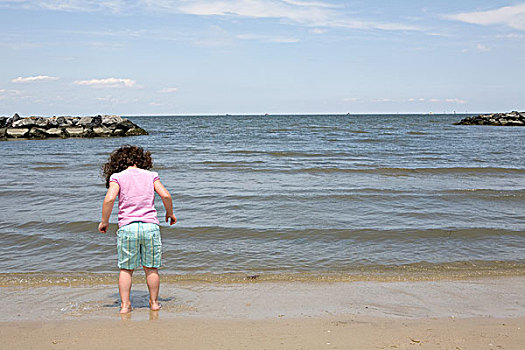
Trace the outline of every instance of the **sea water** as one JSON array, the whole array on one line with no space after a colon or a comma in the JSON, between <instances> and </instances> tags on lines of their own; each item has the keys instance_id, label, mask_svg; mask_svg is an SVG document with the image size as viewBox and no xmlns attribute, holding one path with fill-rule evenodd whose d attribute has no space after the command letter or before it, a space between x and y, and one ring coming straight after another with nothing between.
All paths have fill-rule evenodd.
<instances>
[{"instance_id":1,"label":"sea water","mask_svg":"<svg viewBox=\"0 0 525 350\"><path fill-rule=\"evenodd\" d=\"M22 140L1 142L2 172L0 182L0 284L106 283L116 270L116 204L108 234L99 234L97 230L105 188L100 169L111 151L124 144L139 145L152 152L156 172L173 197L178 224L170 227L164 221L164 210L159 197L156 201L163 242L163 278L177 280L242 280L250 278L277 280L432 279L445 276L525 275L525 127L453 126L463 115L243 115L238 116L156 116L128 117L134 122L149 131L150 135L125 138Z\"/></svg>"}]
</instances>

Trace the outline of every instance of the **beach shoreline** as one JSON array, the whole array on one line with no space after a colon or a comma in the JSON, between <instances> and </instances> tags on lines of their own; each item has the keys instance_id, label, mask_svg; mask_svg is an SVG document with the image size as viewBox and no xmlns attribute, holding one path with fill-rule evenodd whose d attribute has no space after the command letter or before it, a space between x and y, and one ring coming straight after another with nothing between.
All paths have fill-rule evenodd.
<instances>
[{"instance_id":1,"label":"beach shoreline","mask_svg":"<svg viewBox=\"0 0 525 350\"><path fill-rule=\"evenodd\" d=\"M525 338L525 318L468 318L464 319L444 318L406 319L378 318L350 315L290 319L284 318L265 320L223 320L204 318L156 319L143 321L115 320L87 320L40 322L33 321L0 323L0 334L5 349L101 349L155 347L198 349L415 349L520 349Z\"/></svg>"},{"instance_id":2,"label":"beach shoreline","mask_svg":"<svg viewBox=\"0 0 525 350\"><path fill-rule=\"evenodd\" d=\"M160 299L164 308L159 312L150 312L147 306L147 288L137 280L132 291L133 312L122 317L118 314L118 294L117 285L21 287L2 287L0 334L7 349L51 348L55 349L78 348L124 348L142 346L165 346L198 349L221 348L237 349L250 348L308 349L333 348L383 349L421 347L427 349L518 349L525 339L525 303L522 297L525 286L525 277L511 277L409 282L262 282L225 284L194 282L164 283L161 287Z\"/></svg>"},{"instance_id":3,"label":"beach shoreline","mask_svg":"<svg viewBox=\"0 0 525 350\"><path fill-rule=\"evenodd\" d=\"M239 283L181 282L173 283L162 283L159 300L163 303L162 318L169 319L185 317L224 320L262 320L283 317L293 318L350 315L385 318L402 318L413 319L454 317L459 318L493 317L500 318L514 318L525 317L525 302L522 297L525 290L525 276L491 277L459 280L413 281L296 282L272 282L258 281ZM0 322L23 321L54 321L88 319L112 319L118 314L119 302L118 288L115 280L115 284L54 285L42 284L0 287L3 297L0 301ZM132 290L131 299L135 311L131 314L134 320L149 320L149 298L147 288L141 276L136 276Z\"/></svg>"}]
</instances>

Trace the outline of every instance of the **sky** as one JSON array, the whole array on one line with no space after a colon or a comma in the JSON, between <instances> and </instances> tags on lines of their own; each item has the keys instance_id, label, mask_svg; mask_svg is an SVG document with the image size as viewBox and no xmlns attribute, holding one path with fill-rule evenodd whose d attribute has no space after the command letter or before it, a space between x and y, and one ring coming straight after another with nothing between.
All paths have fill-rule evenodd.
<instances>
[{"instance_id":1,"label":"sky","mask_svg":"<svg viewBox=\"0 0 525 350\"><path fill-rule=\"evenodd\" d=\"M0 0L0 115L82 115L105 114L138 115L374 113L474 113L525 110L525 1L447 0L429 1L241 0Z\"/></svg>"}]
</instances>

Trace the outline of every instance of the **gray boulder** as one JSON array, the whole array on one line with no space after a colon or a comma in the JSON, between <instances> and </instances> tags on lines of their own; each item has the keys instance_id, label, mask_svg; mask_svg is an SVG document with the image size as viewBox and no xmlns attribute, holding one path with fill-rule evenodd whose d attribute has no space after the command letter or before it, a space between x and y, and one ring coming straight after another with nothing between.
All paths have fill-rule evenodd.
<instances>
[{"instance_id":1,"label":"gray boulder","mask_svg":"<svg viewBox=\"0 0 525 350\"><path fill-rule=\"evenodd\" d=\"M60 125L59 124L57 121L57 117L50 117L52 118L48 118L48 127L51 128L56 128Z\"/></svg>"},{"instance_id":2,"label":"gray boulder","mask_svg":"<svg viewBox=\"0 0 525 350\"><path fill-rule=\"evenodd\" d=\"M35 125L40 128L47 128L49 125L49 118L38 117L35 121Z\"/></svg>"},{"instance_id":3,"label":"gray boulder","mask_svg":"<svg viewBox=\"0 0 525 350\"><path fill-rule=\"evenodd\" d=\"M96 126L92 129L94 133L98 136L107 137L111 136L112 132L113 131L109 128L105 126L101 125L102 126Z\"/></svg>"},{"instance_id":4,"label":"gray boulder","mask_svg":"<svg viewBox=\"0 0 525 350\"><path fill-rule=\"evenodd\" d=\"M125 136L135 136L144 135L148 135L148 133L143 129L139 127L134 127L129 129L125 132Z\"/></svg>"},{"instance_id":5,"label":"gray boulder","mask_svg":"<svg viewBox=\"0 0 525 350\"><path fill-rule=\"evenodd\" d=\"M126 130L117 128L112 131L112 136L124 136L126 132Z\"/></svg>"},{"instance_id":6,"label":"gray boulder","mask_svg":"<svg viewBox=\"0 0 525 350\"><path fill-rule=\"evenodd\" d=\"M110 115L106 115L102 116L102 124L105 126L113 126L122 122L123 120L124 119L119 116L114 115L108 116Z\"/></svg>"},{"instance_id":7,"label":"gray boulder","mask_svg":"<svg viewBox=\"0 0 525 350\"><path fill-rule=\"evenodd\" d=\"M16 120L13 117L12 127L15 128L29 128L36 125L36 118L34 117L30 117L28 118L24 118Z\"/></svg>"},{"instance_id":8,"label":"gray boulder","mask_svg":"<svg viewBox=\"0 0 525 350\"><path fill-rule=\"evenodd\" d=\"M79 125L83 127L89 127L91 125L93 118L91 117L81 117L78 121L77 125Z\"/></svg>"},{"instance_id":9,"label":"gray boulder","mask_svg":"<svg viewBox=\"0 0 525 350\"><path fill-rule=\"evenodd\" d=\"M65 127L73 125L71 119L61 116L56 118L56 121L59 127Z\"/></svg>"},{"instance_id":10,"label":"gray boulder","mask_svg":"<svg viewBox=\"0 0 525 350\"><path fill-rule=\"evenodd\" d=\"M52 128L45 130L46 135L49 137L64 137L66 136L63 129L59 128Z\"/></svg>"},{"instance_id":11,"label":"gray boulder","mask_svg":"<svg viewBox=\"0 0 525 350\"><path fill-rule=\"evenodd\" d=\"M42 139L47 137L46 130L41 128L36 127L32 127L29 132L28 135L29 138L38 138Z\"/></svg>"},{"instance_id":12,"label":"gray boulder","mask_svg":"<svg viewBox=\"0 0 525 350\"><path fill-rule=\"evenodd\" d=\"M84 132L84 128L79 126L77 127L73 126L71 127L67 127L64 129L65 135L67 135L69 137L82 137Z\"/></svg>"},{"instance_id":13,"label":"gray boulder","mask_svg":"<svg viewBox=\"0 0 525 350\"><path fill-rule=\"evenodd\" d=\"M29 128L7 128L6 132L7 136L7 137L14 138L25 138L28 134L29 132Z\"/></svg>"},{"instance_id":14,"label":"gray boulder","mask_svg":"<svg viewBox=\"0 0 525 350\"><path fill-rule=\"evenodd\" d=\"M123 119L122 121L117 124L116 125L115 127L119 129L130 130L128 129L135 128L136 126L134 123L127 119Z\"/></svg>"}]
</instances>

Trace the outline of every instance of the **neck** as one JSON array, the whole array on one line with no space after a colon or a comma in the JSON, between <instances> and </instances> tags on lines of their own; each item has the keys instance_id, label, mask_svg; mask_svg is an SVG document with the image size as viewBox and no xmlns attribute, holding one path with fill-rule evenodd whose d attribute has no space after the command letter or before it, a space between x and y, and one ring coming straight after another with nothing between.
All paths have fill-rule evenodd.
<instances>
[{"instance_id":1,"label":"neck","mask_svg":"<svg viewBox=\"0 0 525 350\"><path fill-rule=\"evenodd\" d=\"M139 168L135 165L131 166L130 166L126 169L134 169Z\"/></svg>"}]
</instances>

